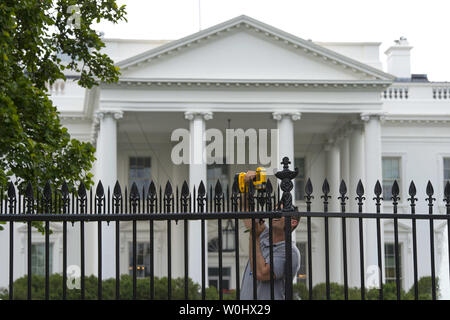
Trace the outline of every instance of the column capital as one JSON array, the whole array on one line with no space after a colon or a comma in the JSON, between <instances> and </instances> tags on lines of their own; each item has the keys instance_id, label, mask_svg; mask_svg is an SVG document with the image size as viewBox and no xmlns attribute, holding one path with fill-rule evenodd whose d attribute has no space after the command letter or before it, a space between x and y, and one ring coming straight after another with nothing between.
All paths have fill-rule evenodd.
<instances>
[{"instance_id":1,"label":"column capital","mask_svg":"<svg viewBox=\"0 0 450 320\"><path fill-rule=\"evenodd\" d=\"M96 121L100 120L104 118L108 115L112 116L115 120L119 120L123 118L123 111L119 110L100 110L96 112L95 111L94 117L96 120Z\"/></svg>"},{"instance_id":2,"label":"column capital","mask_svg":"<svg viewBox=\"0 0 450 320\"><path fill-rule=\"evenodd\" d=\"M297 112L293 111L294 112L274 112L272 113L273 119L279 121L284 117L291 117L292 121L296 121L301 119L301 112Z\"/></svg>"},{"instance_id":3,"label":"column capital","mask_svg":"<svg viewBox=\"0 0 450 320\"><path fill-rule=\"evenodd\" d=\"M213 117L213 112L207 111L188 111L184 113L184 115L186 120L192 120L196 117L203 117L204 120L211 120Z\"/></svg>"},{"instance_id":4,"label":"column capital","mask_svg":"<svg viewBox=\"0 0 450 320\"><path fill-rule=\"evenodd\" d=\"M365 122L367 122L372 118L379 119L377 120L384 121L385 119L386 112L368 112L366 113L361 113L360 116L361 120Z\"/></svg>"}]
</instances>

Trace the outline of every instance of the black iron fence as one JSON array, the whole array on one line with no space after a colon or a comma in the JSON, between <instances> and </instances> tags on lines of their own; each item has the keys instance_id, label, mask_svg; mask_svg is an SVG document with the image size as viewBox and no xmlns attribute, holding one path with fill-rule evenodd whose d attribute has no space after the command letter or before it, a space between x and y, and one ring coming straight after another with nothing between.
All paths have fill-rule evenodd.
<instances>
[{"instance_id":1,"label":"black iron fence","mask_svg":"<svg viewBox=\"0 0 450 320\"><path fill-rule=\"evenodd\" d=\"M205 222L209 220L217 220L218 230L218 253L219 275L218 285L219 299L223 299L223 247L222 220L234 219L235 265L236 299L240 299L239 223L243 219L252 219L251 232L254 236L257 220L266 218L269 229L270 254L269 258L271 299L274 299L273 244L272 220L285 217L285 258L285 279L293 279L292 260L292 235L289 228L293 217L306 218L307 245L308 298L313 299L312 235L311 218L324 218L325 273L326 299L331 298L329 218L340 218L342 223L342 248L344 291L345 300L349 298L346 223L349 219L357 219L359 231L360 281L361 299L366 299L363 220L375 220L379 271L383 269L381 219L393 219L396 293L397 299L401 299L398 220L405 219L412 222L414 286L414 298L419 299L416 220L424 220L429 222L431 282L432 300L437 298L434 234L434 220L450 220L450 183L446 183L443 200L446 204L446 214L432 214L435 203L433 186L429 181L426 190L429 213L416 214L416 189L413 181L410 185L409 192L410 214L397 214L400 190L396 180L392 187L392 199L383 199L381 184L377 181L373 194L377 212L363 213L363 207L366 199L363 184L360 180L356 189L358 213L347 212L348 200L346 183L342 181L339 188L341 212L329 212L330 187L326 179L322 186L323 211L312 212L313 186L309 178L305 186L306 211L300 212L292 203L291 191L297 172L289 170L289 158L283 158L283 169L275 175L280 181L274 188L269 178L266 189L255 190L251 183L247 193L241 194L236 180L230 188L223 188L219 181L207 191L203 182L191 192L186 182L174 191L169 181L163 190L152 182L147 190L139 190L134 182L129 192L125 186L124 193L117 181L111 193L109 186L106 192L100 181L94 193L93 188L87 189L83 183L70 190L65 182L57 191L48 183L41 189L28 184L24 193L17 192L12 182L0 192L0 220L9 224L9 300L14 298L14 223L21 222L27 223L27 298L32 300L32 233L33 223L40 222L44 223L45 247L45 299L50 298L50 250L49 246L50 222L62 222L62 299L67 299L67 222L80 224L80 266L81 272L80 285L81 299L85 299L85 259L86 253L85 222L98 222L97 242L98 276L98 299L102 299L102 223L115 223L115 298L120 300L120 222L132 221L132 297L136 300L137 284L137 221L149 222L150 254L149 300L155 298L155 272L154 225L154 221L165 221L167 225L167 299L172 299L172 257L171 228L173 222L184 221L184 298L189 300L188 221L201 220L201 260L199 264L202 272L201 289L201 298L206 299L206 272L205 268L207 256ZM285 299L293 299L293 281L285 281ZM382 200L392 202L393 213L381 213ZM379 272L378 298L383 299L383 273ZM253 261L256 260L256 238L252 236L252 251ZM257 282L253 279L253 298L258 299ZM450 252L450 228L448 228L449 247ZM256 275L256 262L252 271Z\"/></svg>"}]
</instances>

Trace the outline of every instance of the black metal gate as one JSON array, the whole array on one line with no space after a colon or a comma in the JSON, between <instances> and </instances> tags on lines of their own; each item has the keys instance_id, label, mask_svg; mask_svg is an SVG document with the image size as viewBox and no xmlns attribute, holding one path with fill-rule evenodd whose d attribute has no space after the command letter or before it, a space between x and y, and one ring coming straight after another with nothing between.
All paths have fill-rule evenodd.
<instances>
[{"instance_id":1,"label":"black metal gate","mask_svg":"<svg viewBox=\"0 0 450 320\"><path fill-rule=\"evenodd\" d=\"M450 182L446 185L443 199L446 203L446 214L432 214L435 202L433 186L429 181L426 190L429 213L416 214L415 209L417 199L415 184L411 182L409 190L410 214L397 214L400 190L396 180L392 188L392 200L393 209L393 213L381 213L382 191L380 181L375 184L373 201L376 205L376 212L363 213L365 191L361 180L356 187L358 213L347 213L347 186L343 180L339 188L341 212L329 212L330 188L326 179L322 187L323 211L315 212L311 211L313 191L311 180L307 181L305 188L306 212L300 212L292 203L291 191L297 171L289 170L290 159L282 158L283 169L275 175L280 181L274 188L269 178L266 190L255 190L251 183L247 194L241 194L236 181L230 189L219 182L207 192L203 182L191 192L186 182L174 191L169 181L163 190L152 182L147 190L138 190L135 183L123 192L118 181L111 192L109 186L106 192L100 181L96 187L95 194L82 183L70 190L66 182L58 189L53 189L48 182L40 189L28 184L24 193L17 193L13 183L1 189L0 208L0 220L9 223L9 299L14 299L14 224L20 222L27 223L27 298L32 300L32 222L40 221L44 223L45 231L45 300L50 298L49 240L50 222L62 222L62 299L67 299L67 222L80 224L81 299L85 299L85 223L95 221L98 225L98 280L97 297L102 300L102 222L115 223L115 258L116 265L115 298L120 299L120 247L119 234L121 221L132 221L133 282L132 297L136 299L137 274L136 265L136 221L148 221L150 233L150 287L148 298L155 299L154 272L155 253L154 246L154 221L167 221L167 287L167 299L172 299L172 260L171 227L173 222L184 221L184 299L190 299L188 289L189 272L188 255L188 221L201 220L201 259L200 264L202 269L201 298L206 299L205 263L207 252L205 245L205 221L217 220L218 227L219 299L223 299L223 258L222 219L234 219L236 300L240 298L239 225L240 219L252 219L251 233L255 235L255 224L258 219L267 219L269 228L270 254L270 286L272 300L274 295L272 219L285 217L285 226L291 226L291 217L305 217L307 230L308 297L313 300L311 218L323 218L325 230L324 245L325 249L326 299L330 299L330 275L328 218L340 218L342 222L342 249L345 300L349 298L346 225L347 219L357 219L359 223L360 278L361 299L366 299L363 219L374 219L376 223L378 259L378 268L383 271L381 251L381 219L392 219L394 224L394 245L396 280L396 298L401 300L398 227L398 219L406 219L412 222L414 283L414 299L419 299L418 282L416 220L424 220L429 222L431 280L432 299L436 299L434 235L434 220L450 220ZM292 245L291 232L286 228L285 238L286 259L285 279L293 279L291 255ZM293 299L293 281L285 281L285 299ZM378 298L383 299L383 279L380 271ZM256 260L256 241L253 235L252 256ZM253 296L257 299L257 281L253 280ZM256 264L253 264L253 274L256 274ZM450 227L448 237L450 243Z\"/></svg>"}]
</instances>

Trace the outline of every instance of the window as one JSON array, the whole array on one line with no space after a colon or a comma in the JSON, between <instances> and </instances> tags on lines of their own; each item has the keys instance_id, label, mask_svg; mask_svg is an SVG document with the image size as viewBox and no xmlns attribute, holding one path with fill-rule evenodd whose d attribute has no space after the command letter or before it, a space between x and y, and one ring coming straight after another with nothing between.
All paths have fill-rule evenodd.
<instances>
[{"instance_id":1,"label":"window","mask_svg":"<svg viewBox=\"0 0 450 320\"><path fill-rule=\"evenodd\" d=\"M385 271L386 283L393 282L397 281L396 280L396 276L395 257L395 247L394 243L385 243ZM402 246L399 242L398 246L399 250L399 265L400 283L402 280L402 262L401 264L402 258L401 254L402 252Z\"/></svg>"},{"instance_id":2,"label":"window","mask_svg":"<svg viewBox=\"0 0 450 320\"><path fill-rule=\"evenodd\" d=\"M142 278L150 276L150 242L137 242L136 245L136 274L137 278ZM133 246L132 242L129 242L129 274L132 275L133 273Z\"/></svg>"},{"instance_id":3,"label":"window","mask_svg":"<svg viewBox=\"0 0 450 320\"><path fill-rule=\"evenodd\" d=\"M443 171L444 181L444 189L447 182L450 182L450 158L444 158L443 161L443 167L444 173Z\"/></svg>"},{"instance_id":4,"label":"window","mask_svg":"<svg viewBox=\"0 0 450 320\"><path fill-rule=\"evenodd\" d=\"M305 242L297 242L297 248L299 249L300 255L300 267L297 273L297 283L302 283L307 284L307 259L306 261L307 255L307 243Z\"/></svg>"},{"instance_id":5,"label":"window","mask_svg":"<svg viewBox=\"0 0 450 320\"><path fill-rule=\"evenodd\" d=\"M388 157L383 157L382 162L382 167L383 189L383 197L385 201L391 200L392 196L392 186L395 180L397 180L397 182L400 186L400 158Z\"/></svg>"},{"instance_id":6,"label":"window","mask_svg":"<svg viewBox=\"0 0 450 320\"><path fill-rule=\"evenodd\" d=\"M219 286L219 268L217 267L209 267L208 270L208 285L216 287L218 290ZM222 270L222 286L223 290L230 290L231 278L231 267L223 267Z\"/></svg>"},{"instance_id":7,"label":"window","mask_svg":"<svg viewBox=\"0 0 450 320\"><path fill-rule=\"evenodd\" d=\"M43 243L35 243L37 244L32 244L31 252L32 274L37 275L41 275L41 276L45 275L45 244ZM49 243L49 272L51 275L52 271L52 263L53 243Z\"/></svg>"},{"instance_id":8,"label":"window","mask_svg":"<svg viewBox=\"0 0 450 320\"><path fill-rule=\"evenodd\" d=\"M211 185L214 193L214 189L217 182L217 180L219 180L223 189L224 193L228 185L228 181L229 167L225 162L225 157L222 164L218 163L214 163L210 165L207 165L207 184L208 192Z\"/></svg>"},{"instance_id":9,"label":"window","mask_svg":"<svg viewBox=\"0 0 450 320\"><path fill-rule=\"evenodd\" d=\"M305 159L303 158L295 158L294 168L298 168L299 172L296 178L295 179L295 200L300 200L300 201L304 200L305 179Z\"/></svg>"},{"instance_id":10,"label":"window","mask_svg":"<svg viewBox=\"0 0 450 320\"><path fill-rule=\"evenodd\" d=\"M139 193L141 193L143 188L147 192L148 188L150 184L151 174L151 157L130 157L129 162L129 180L130 188L134 181L138 188Z\"/></svg>"}]
</instances>

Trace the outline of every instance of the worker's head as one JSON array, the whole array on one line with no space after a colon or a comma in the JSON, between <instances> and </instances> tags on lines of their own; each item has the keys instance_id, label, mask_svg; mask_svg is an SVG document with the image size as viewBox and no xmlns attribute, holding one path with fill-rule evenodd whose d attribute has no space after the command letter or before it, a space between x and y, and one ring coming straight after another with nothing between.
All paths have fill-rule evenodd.
<instances>
[{"instance_id":1,"label":"worker's head","mask_svg":"<svg viewBox=\"0 0 450 320\"><path fill-rule=\"evenodd\" d=\"M286 217L282 217L280 218L276 218L272 219L272 224L273 232L275 233L279 233L284 235L286 229L285 228ZM292 216L291 219L291 232L293 232L295 230L299 223L299 217Z\"/></svg>"}]
</instances>

